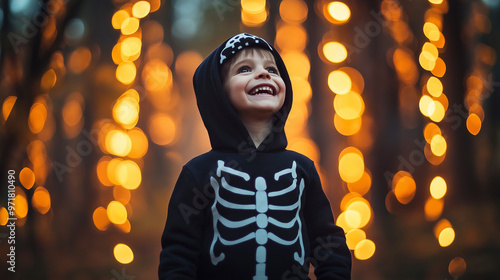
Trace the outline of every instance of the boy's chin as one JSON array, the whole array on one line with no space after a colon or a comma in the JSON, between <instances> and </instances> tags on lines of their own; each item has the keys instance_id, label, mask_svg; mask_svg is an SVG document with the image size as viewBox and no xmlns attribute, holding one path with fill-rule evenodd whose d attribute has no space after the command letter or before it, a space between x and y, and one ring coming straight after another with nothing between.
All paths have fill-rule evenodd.
<instances>
[{"instance_id":1,"label":"boy's chin","mask_svg":"<svg viewBox=\"0 0 500 280\"><path fill-rule=\"evenodd\" d=\"M247 106L255 108L268 109L273 109L281 106L277 106L281 103L279 98L276 96L260 96L256 97L250 96L252 97L248 98L248 102Z\"/></svg>"},{"instance_id":2,"label":"boy's chin","mask_svg":"<svg viewBox=\"0 0 500 280\"><path fill-rule=\"evenodd\" d=\"M250 109L256 112L257 113L268 113L273 114L279 110L281 106L276 105L278 104L272 103L271 102L268 104L258 104L254 106L253 105Z\"/></svg>"},{"instance_id":3,"label":"boy's chin","mask_svg":"<svg viewBox=\"0 0 500 280\"><path fill-rule=\"evenodd\" d=\"M279 108L276 108L276 106L260 106L258 107L256 106L252 108L247 108L247 109L240 112L240 115L244 116L245 119L252 119L259 120L267 118L271 118L278 110L279 112Z\"/></svg>"}]
</instances>

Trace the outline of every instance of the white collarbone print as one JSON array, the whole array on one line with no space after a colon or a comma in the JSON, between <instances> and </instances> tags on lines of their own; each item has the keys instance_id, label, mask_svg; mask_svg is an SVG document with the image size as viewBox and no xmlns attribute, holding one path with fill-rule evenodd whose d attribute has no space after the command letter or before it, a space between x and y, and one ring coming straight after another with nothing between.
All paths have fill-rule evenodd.
<instances>
[{"instance_id":1,"label":"white collarbone print","mask_svg":"<svg viewBox=\"0 0 500 280\"><path fill-rule=\"evenodd\" d=\"M282 196L297 189L297 181L296 162L293 161L291 168L284 169L274 174L274 180L278 182L281 176L290 175L293 180L291 185L279 191L267 192L267 183L264 177L256 177L254 186L256 191L247 190L230 185L222 175L223 172L241 178L246 181L251 180L250 175L244 172L225 166L225 162L219 159L215 177L211 176L210 181L215 193L215 199L212 207L214 236L210 248L211 261L215 265L224 260L225 256L223 252L216 256L214 252L214 247L219 240L221 244L227 246L236 245L251 240L255 240L258 245L256 252L256 271L253 280L263 280L268 278L265 273L267 256L266 249L266 243L270 240L279 244L289 246L299 242L300 246L300 252L294 252L294 259L302 265L304 264L304 248L302 234L302 225L299 215L301 207L301 199L304 187L304 181L302 178L298 184L299 195L295 203L288 205L274 205L269 203L269 198ZM217 226L219 222L228 230L240 228L250 224L256 223L258 229L236 240L228 240L222 237ZM254 211L257 215L238 221L230 220L221 215L217 209L217 205L237 211ZM221 188L238 195L255 197L255 204L240 204L229 201L221 197L220 192ZM296 223L298 227L297 233L295 238L291 240L285 240L279 237L281 233L275 232L268 232L267 227L268 223L283 229L291 229ZM285 211L295 211L295 215L293 219L289 221L280 221L272 217L268 216L268 210Z\"/></svg>"}]
</instances>

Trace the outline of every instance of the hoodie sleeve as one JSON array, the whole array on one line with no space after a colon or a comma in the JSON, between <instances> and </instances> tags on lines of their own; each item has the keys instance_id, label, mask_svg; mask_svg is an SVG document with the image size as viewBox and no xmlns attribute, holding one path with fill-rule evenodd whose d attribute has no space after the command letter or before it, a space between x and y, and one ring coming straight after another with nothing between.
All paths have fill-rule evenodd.
<instances>
[{"instance_id":1,"label":"hoodie sleeve","mask_svg":"<svg viewBox=\"0 0 500 280\"><path fill-rule=\"evenodd\" d=\"M204 219L203 208L197 207L201 204L196 204L193 197L197 192L198 187L191 172L185 166L181 172L173 191L168 208L168 214L164 230L161 239L162 250L160 254L160 262L158 272L159 280L172 279L196 279L196 274L198 266L199 255L201 244L201 229Z\"/></svg>"},{"instance_id":2,"label":"hoodie sleeve","mask_svg":"<svg viewBox=\"0 0 500 280\"><path fill-rule=\"evenodd\" d=\"M345 235L343 229L335 225L335 224L330 204L322 188L319 176L313 163L309 175L310 180L309 184L306 188L306 203L304 212L311 248L311 256L313 259L312 264L315 265L315 274L318 280L332 279L342 280L351 279L351 255L346 243Z\"/></svg>"}]
</instances>

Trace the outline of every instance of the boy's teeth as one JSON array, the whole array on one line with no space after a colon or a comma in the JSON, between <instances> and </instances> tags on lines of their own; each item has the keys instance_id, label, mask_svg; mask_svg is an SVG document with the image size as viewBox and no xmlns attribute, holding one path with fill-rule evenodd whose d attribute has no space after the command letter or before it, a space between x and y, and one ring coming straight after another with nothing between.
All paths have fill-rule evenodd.
<instances>
[{"instance_id":1,"label":"boy's teeth","mask_svg":"<svg viewBox=\"0 0 500 280\"><path fill-rule=\"evenodd\" d=\"M263 94L268 94L273 95L273 91L271 87L265 86L264 87L260 87L255 89L251 92L250 91L250 95Z\"/></svg>"}]
</instances>

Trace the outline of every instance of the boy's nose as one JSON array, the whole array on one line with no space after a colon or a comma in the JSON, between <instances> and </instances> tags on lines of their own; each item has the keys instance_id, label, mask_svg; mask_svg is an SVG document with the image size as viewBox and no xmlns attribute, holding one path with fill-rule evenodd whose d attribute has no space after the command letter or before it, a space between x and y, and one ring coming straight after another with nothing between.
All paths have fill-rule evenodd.
<instances>
[{"instance_id":1,"label":"boy's nose","mask_svg":"<svg viewBox=\"0 0 500 280\"><path fill-rule=\"evenodd\" d=\"M255 74L257 74L257 78L261 79L265 78L270 79L271 76L270 76L269 72L265 69L259 69L259 71Z\"/></svg>"}]
</instances>

